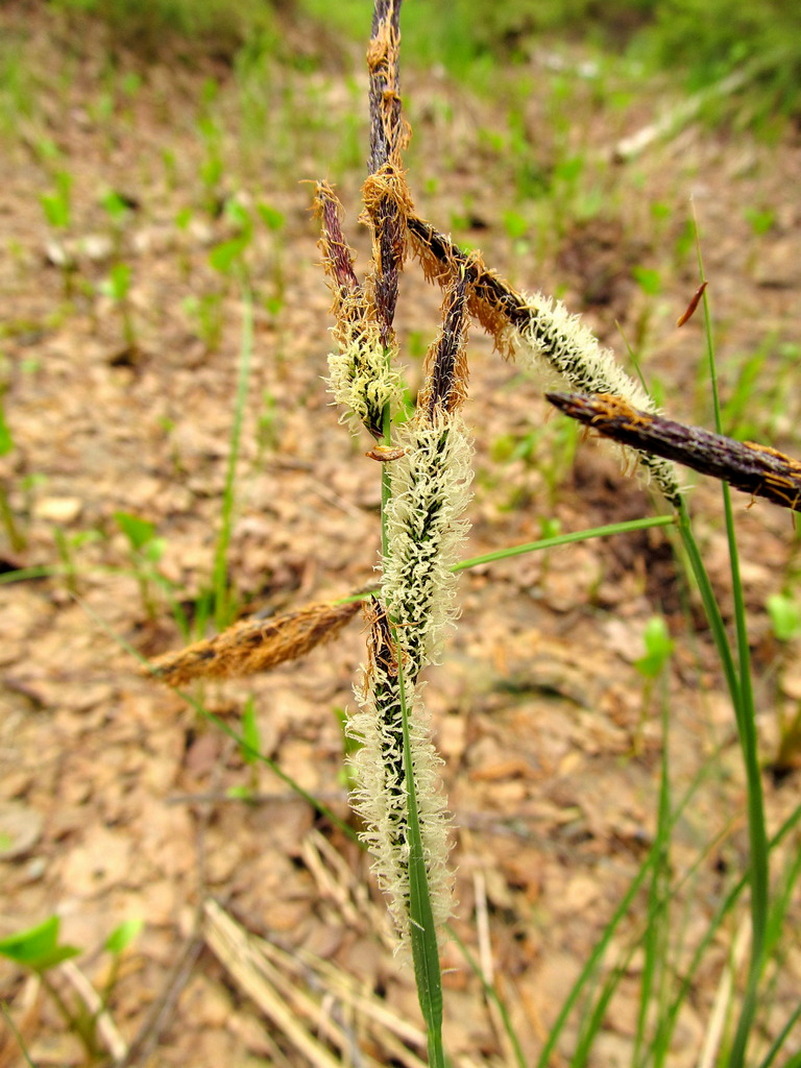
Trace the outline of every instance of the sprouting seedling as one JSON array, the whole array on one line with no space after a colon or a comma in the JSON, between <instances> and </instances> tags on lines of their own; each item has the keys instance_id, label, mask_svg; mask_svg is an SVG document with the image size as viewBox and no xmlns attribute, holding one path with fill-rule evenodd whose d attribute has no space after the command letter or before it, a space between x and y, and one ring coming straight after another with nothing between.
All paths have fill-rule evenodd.
<instances>
[{"instance_id":1,"label":"sprouting seedling","mask_svg":"<svg viewBox=\"0 0 801 1068\"><path fill-rule=\"evenodd\" d=\"M793 650L798 639L801 635L801 605L795 598L783 593L770 595L766 605L775 638L784 646L780 658L780 665L794 663ZM797 703L795 711L788 715L780 712L779 719L779 741L775 757L771 764L774 774L785 774L801 764L801 703Z\"/></svg>"},{"instance_id":2,"label":"sprouting seedling","mask_svg":"<svg viewBox=\"0 0 801 1068\"><path fill-rule=\"evenodd\" d=\"M55 173L55 191L41 195L40 200L48 224L56 230L65 230L71 225L72 205L71 194L73 182L72 176L68 171L60 170Z\"/></svg>"},{"instance_id":3,"label":"sprouting seedling","mask_svg":"<svg viewBox=\"0 0 801 1068\"><path fill-rule=\"evenodd\" d=\"M227 791L227 796L247 800L255 796L258 785L258 772L261 749L261 737L256 712L256 705L253 696L249 695L245 702L242 710L240 736L241 742L239 748L242 759L249 769L249 781L247 785L233 787Z\"/></svg>"},{"instance_id":4,"label":"sprouting seedling","mask_svg":"<svg viewBox=\"0 0 801 1068\"><path fill-rule=\"evenodd\" d=\"M101 1004L103 1008L107 1006L119 976L123 955L136 939L144 926L144 921L139 918L133 918L123 922L115 928L105 941L103 949L111 955L111 965L101 992Z\"/></svg>"},{"instance_id":5,"label":"sprouting seedling","mask_svg":"<svg viewBox=\"0 0 801 1068\"><path fill-rule=\"evenodd\" d=\"M101 1032L99 1025L117 982L123 955L141 931L143 922L137 918L123 922L108 936L103 947L111 956L111 964L101 991L92 991L91 1004L84 1000L70 1003L62 994L49 975L62 964L81 954L81 949L60 941L60 917L53 915L40 924L0 940L0 956L35 974L50 997L69 1030L77 1035L84 1047L90 1063L95 1063L101 1054Z\"/></svg>"},{"instance_id":6,"label":"sprouting seedling","mask_svg":"<svg viewBox=\"0 0 801 1068\"><path fill-rule=\"evenodd\" d=\"M638 672L647 680L654 680L663 672L670 658L675 644L671 638L664 617L660 616L654 616L648 620L643 635L643 641L645 648L645 654L634 661L634 665Z\"/></svg>"},{"instance_id":7,"label":"sprouting seedling","mask_svg":"<svg viewBox=\"0 0 801 1068\"><path fill-rule=\"evenodd\" d=\"M136 200L114 189L108 189L101 198L100 203L110 222L111 226L115 257L120 260L123 255L123 242L125 232L130 222L132 215L138 204Z\"/></svg>"},{"instance_id":8,"label":"sprouting seedling","mask_svg":"<svg viewBox=\"0 0 801 1068\"><path fill-rule=\"evenodd\" d=\"M79 579L80 571L77 560L77 554L85 546L103 537L98 530L86 530L67 533L64 529L57 527L54 532L54 539L61 566L66 589L72 596L77 595L79 588Z\"/></svg>"},{"instance_id":9,"label":"sprouting seedling","mask_svg":"<svg viewBox=\"0 0 801 1068\"><path fill-rule=\"evenodd\" d=\"M57 170L54 177L55 189L51 192L40 195L40 200L48 225L58 234L63 234L70 228L72 217L72 195L73 177L67 170ZM70 299L72 295L75 260L68 252L61 241L53 245L51 256L61 267L65 298Z\"/></svg>"},{"instance_id":10,"label":"sprouting seedling","mask_svg":"<svg viewBox=\"0 0 801 1068\"><path fill-rule=\"evenodd\" d=\"M132 279L132 269L127 263L117 262L111 268L107 277L99 283L98 290L112 301L119 312L122 323L124 341L126 354L134 355L138 348L130 300L130 294Z\"/></svg>"},{"instance_id":11,"label":"sprouting seedling","mask_svg":"<svg viewBox=\"0 0 801 1068\"><path fill-rule=\"evenodd\" d=\"M670 636L665 618L661 616L653 616L647 622L643 633L644 655L634 660L634 666L643 679L643 689L641 701L640 715L633 742L634 753L641 751L643 733L654 688L658 680L663 676L673 651L675 644Z\"/></svg>"},{"instance_id":12,"label":"sprouting seedling","mask_svg":"<svg viewBox=\"0 0 801 1068\"><path fill-rule=\"evenodd\" d=\"M63 962L81 954L79 948L60 941L60 917L53 915L40 924L0 939L0 956L37 975L68 1027L78 1035L88 1052L93 1055L96 1050L90 1022L80 1008L69 1005L47 974Z\"/></svg>"},{"instance_id":13,"label":"sprouting seedling","mask_svg":"<svg viewBox=\"0 0 801 1068\"><path fill-rule=\"evenodd\" d=\"M796 599L784 594L773 594L767 599L766 606L771 623L774 635L778 641L785 643L801 636L801 605Z\"/></svg>"},{"instance_id":14,"label":"sprouting seedling","mask_svg":"<svg viewBox=\"0 0 801 1068\"><path fill-rule=\"evenodd\" d=\"M128 542L131 562L146 613L149 619L154 619L157 613L156 603L151 590L154 585L164 587L168 584L157 568L166 548L166 541L157 535L155 524L131 513L119 511L114 513L114 519Z\"/></svg>"},{"instance_id":15,"label":"sprouting seedling","mask_svg":"<svg viewBox=\"0 0 801 1068\"><path fill-rule=\"evenodd\" d=\"M219 292L211 292L198 295L192 294L183 300L181 306L188 316L194 321L198 336L203 343L207 352L211 353L218 350L221 342L223 331L223 295Z\"/></svg>"},{"instance_id":16,"label":"sprouting seedling","mask_svg":"<svg viewBox=\"0 0 801 1068\"><path fill-rule=\"evenodd\" d=\"M234 200L229 200L225 207L225 217L233 226L235 232L233 236L215 245L209 253L209 263L216 271L225 276L239 275L242 280L247 278L247 269L245 259L245 254L253 239L254 228L252 217L246 208Z\"/></svg>"},{"instance_id":17,"label":"sprouting seedling","mask_svg":"<svg viewBox=\"0 0 801 1068\"><path fill-rule=\"evenodd\" d=\"M204 205L209 214L214 217L218 216L223 200L221 189L225 168L222 147L222 135L218 125L211 116L205 115L198 120L198 129L204 150L204 157L200 166L199 172L204 192ZM206 85L215 85L212 81Z\"/></svg>"},{"instance_id":18,"label":"sprouting seedling","mask_svg":"<svg viewBox=\"0 0 801 1068\"><path fill-rule=\"evenodd\" d=\"M280 238L286 224L286 218L283 212L265 202L259 202L256 206L256 210L260 219L274 238L272 245L272 272L273 292L265 299L265 305L271 314L276 315L280 312L284 305L286 283L284 269L283 244Z\"/></svg>"},{"instance_id":19,"label":"sprouting seedling","mask_svg":"<svg viewBox=\"0 0 801 1068\"><path fill-rule=\"evenodd\" d=\"M4 477L0 482L0 524L5 532L8 543L14 553L20 551L25 547L26 541L16 522L9 498L9 488ZM5 386L0 386L0 457L9 455L14 450L14 441L11 429L6 418L5 409Z\"/></svg>"}]
</instances>

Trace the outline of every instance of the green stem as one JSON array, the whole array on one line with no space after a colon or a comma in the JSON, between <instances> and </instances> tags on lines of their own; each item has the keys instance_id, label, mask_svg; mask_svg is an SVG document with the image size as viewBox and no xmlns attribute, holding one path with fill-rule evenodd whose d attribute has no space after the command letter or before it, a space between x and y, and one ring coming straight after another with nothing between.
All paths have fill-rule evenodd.
<instances>
[{"instance_id":1,"label":"green stem","mask_svg":"<svg viewBox=\"0 0 801 1068\"><path fill-rule=\"evenodd\" d=\"M212 582L215 624L218 630L224 630L231 622L232 601L228 580L228 555L232 536L236 481L236 472L239 455L245 405L248 393L253 345L253 299L247 283L243 280L243 318L236 392L222 504L222 515L220 531L215 549Z\"/></svg>"}]
</instances>

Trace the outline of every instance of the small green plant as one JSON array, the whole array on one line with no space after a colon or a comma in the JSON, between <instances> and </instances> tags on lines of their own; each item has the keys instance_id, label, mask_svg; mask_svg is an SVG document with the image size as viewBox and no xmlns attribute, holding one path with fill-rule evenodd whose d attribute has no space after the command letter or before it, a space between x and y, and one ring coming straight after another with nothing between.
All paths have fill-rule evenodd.
<instances>
[{"instance_id":1,"label":"small green plant","mask_svg":"<svg viewBox=\"0 0 801 1068\"><path fill-rule=\"evenodd\" d=\"M26 540L15 518L10 501L10 486L4 476L0 483L0 524L5 533L8 544L13 552L18 552L25 548ZM0 384L0 458L11 454L14 448L14 442L11 429L6 418L5 403L6 387Z\"/></svg>"},{"instance_id":2,"label":"small green plant","mask_svg":"<svg viewBox=\"0 0 801 1068\"><path fill-rule=\"evenodd\" d=\"M797 654L797 643L801 635L801 605L796 598L783 593L779 593L769 596L766 606L775 638L782 646L779 664L779 675L788 666L793 663ZM772 769L777 776L782 776L801 766L801 702L797 702L795 710L788 715L780 713L779 724L779 740L776 754L771 763Z\"/></svg>"},{"instance_id":3,"label":"small green plant","mask_svg":"<svg viewBox=\"0 0 801 1068\"><path fill-rule=\"evenodd\" d=\"M261 735L257 721L256 706L254 698L251 694L245 701L242 709L239 750L242 759L249 770L249 781L247 785L234 787L228 791L228 796L246 800L253 798L258 793L259 770L261 747Z\"/></svg>"},{"instance_id":4,"label":"small green plant","mask_svg":"<svg viewBox=\"0 0 801 1068\"><path fill-rule=\"evenodd\" d=\"M67 592L73 596L77 596L80 588L80 568L76 559L77 555L83 547L100 539L102 535L96 530L80 531L69 533L57 526L54 532L54 540L61 567L61 572Z\"/></svg>"},{"instance_id":5,"label":"small green plant","mask_svg":"<svg viewBox=\"0 0 801 1068\"><path fill-rule=\"evenodd\" d=\"M136 329L135 329L130 298L130 294L132 279L132 269L127 263L119 262L112 266L107 277L98 284L98 291L112 301L120 316L126 354L129 358L135 356L138 350Z\"/></svg>"},{"instance_id":6,"label":"small green plant","mask_svg":"<svg viewBox=\"0 0 801 1068\"><path fill-rule=\"evenodd\" d=\"M53 915L37 926L0 939L0 956L37 975L69 1030L79 1038L86 1052L87 1063L94 1064L104 1056L98 1026L101 1015L105 1012L118 979L122 957L141 931L143 924L140 920L127 921L118 926L105 941L104 948L111 956L111 964L102 990L94 993L91 1004L82 999L68 1000L62 993L51 975L60 965L80 955L83 950L60 941L60 917Z\"/></svg>"},{"instance_id":7,"label":"small green plant","mask_svg":"<svg viewBox=\"0 0 801 1068\"><path fill-rule=\"evenodd\" d=\"M149 620L156 619L158 607L154 592L154 587L169 592L170 587L163 575L159 572L158 565L166 549L166 540L158 536L155 524L134 514L118 510L114 515L115 522L127 541L130 561L140 592L142 603Z\"/></svg>"},{"instance_id":8,"label":"small green plant","mask_svg":"<svg viewBox=\"0 0 801 1068\"><path fill-rule=\"evenodd\" d=\"M209 114L205 114L198 121L198 131L203 146L204 154L199 171L203 192L202 204L206 212L214 219L218 216L224 203L223 181L225 173L225 167L221 129L218 124ZM217 87L215 82L207 81L204 87L204 104L208 107L216 97Z\"/></svg>"},{"instance_id":9,"label":"small green plant","mask_svg":"<svg viewBox=\"0 0 801 1068\"><path fill-rule=\"evenodd\" d=\"M58 262L61 269L65 299L71 299L73 292L73 280L76 267L74 259L67 250L63 240L72 223L72 196L73 178L70 172L62 169L56 171L54 177L55 189L49 193L44 193L39 198L48 224L60 239L53 249L53 256Z\"/></svg>"}]
</instances>

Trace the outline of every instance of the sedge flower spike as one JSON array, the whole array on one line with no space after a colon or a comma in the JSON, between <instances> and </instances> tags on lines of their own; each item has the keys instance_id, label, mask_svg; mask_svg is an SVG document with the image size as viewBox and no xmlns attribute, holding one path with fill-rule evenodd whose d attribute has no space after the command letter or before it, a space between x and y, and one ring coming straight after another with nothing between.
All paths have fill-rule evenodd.
<instances>
[{"instance_id":1,"label":"sedge flower spike","mask_svg":"<svg viewBox=\"0 0 801 1068\"><path fill-rule=\"evenodd\" d=\"M426 381L414 416L393 439L403 452L390 466L392 492L385 509L386 544L380 598L370 610L369 662L357 693L361 708L350 720L349 733L361 743L352 760L357 786L351 799L367 824L363 837L375 859L374 868L379 883L389 896L390 910L404 945L408 940L410 893L410 793L414 795L430 902L435 925L439 928L453 909L452 880L447 867L449 821L438 772L441 762L432 743L428 716L421 699L420 671L440 655L445 629L455 618L455 576L451 571L468 528L463 515L469 499L471 444L459 410L466 392L467 365L464 352L467 318L466 287L461 276L448 291L443 308L443 328L426 359ZM408 755L404 745L404 720L408 729Z\"/></svg>"},{"instance_id":2,"label":"sedge flower spike","mask_svg":"<svg viewBox=\"0 0 801 1068\"><path fill-rule=\"evenodd\" d=\"M409 821L408 770L404 756L403 708L408 716L409 742L423 857L435 926L441 928L453 909L452 876L447 867L449 820L441 787L440 769L442 762L432 743L427 712L420 698L420 687L399 668L398 649L387 613L376 600L367 609L369 626L368 663L356 692L360 707L349 719L348 734L361 744L350 759L356 785L351 793L351 803L365 821L362 839L373 858L373 870L380 888L387 895L389 911L403 947L408 946L410 929L410 885L411 833Z\"/></svg>"},{"instance_id":3,"label":"sedge flower spike","mask_svg":"<svg viewBox=\"0 0 801 1068\"><path fill-rule=\"evenodd\" d=\"M317 186L314 207L323 225L319 245L332 290L335 321L333 332L338 348L328 356L328 383L330 391L343 410L342 420L366 427L376 441L382 437L385 409L397 404L401 395L400 375L393 365L397 350L394 337L383 332L370 288L359 282L354 269L354 255L343 236L341 204L329 184L321 181Z\"/></svg>"},{"instance_id":4,"label":"sedge flower spike","mask_svg":"<svg viewBox=\"0 0 801 1068\"><path fill-rule=\"evenodd\" d=\"M594 395L611 395L619 398L631 407L654 413L656 409L654 402L644 388L622 369L611 350L602 346L576 315L571 314L562 303L540 293L521 295L523 305L529 312L528 321L521 326L508 327L517 360L550 372L576 392ZM669 502L675 505L681 501L681 491L672 462L643 451L624 448L628 455L632 455L647 475L652 477Z\"/></svg>"}]
</instances>

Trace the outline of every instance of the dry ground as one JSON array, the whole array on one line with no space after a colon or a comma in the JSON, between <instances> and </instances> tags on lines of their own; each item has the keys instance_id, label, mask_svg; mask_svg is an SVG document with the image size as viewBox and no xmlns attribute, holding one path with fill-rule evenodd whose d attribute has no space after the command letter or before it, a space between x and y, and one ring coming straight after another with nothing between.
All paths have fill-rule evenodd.
<instances>
[{"instance_id":1,"label":"dry ground","mask_svg":"<svg viewBox=\"0 0 801 1068\"><path fill-rule=\"evenodd\" d=\"M153 521L167 546L159 568L188 605L207 579L219 525L242 314L237 290L208 267L208 249L230 232L230 223L204 210L197 118L208 79L219 82L225 193L268 202L286 217L279 237L259 229L249 254L259 300L230 561L231 582L251 610L275 610L347 592L368 580L377 555L378 471L338 423L323 384L330 318L305 179L337 177L355 237L360 171L326 172L348 130L362 135L363 121L348 117L365 95L361 70L272 73L272 128L237 145L235 80L224 65L174 56L144 68L125 54L110 71L98 36L75 42L54 24L22 24L3 11L0 32L19 35L40 85L41 109L6 128L0 162L2 349L6 412L16 446L1 468L25 547L4 546L4 569L58 564L57 531L70 547L76 574L0 585L2 817L19 820L29 838L0 861L3 934L60 913L65 939L88 950L78 965L97 983L104 975L103 939L123 919L140 915L146 926L124 963L109 1010L135 1065L308 1064L289 1032L197 932L199 907L213 897L247 929L291 952L301 971L279 964L274 979L300 1028L307 1017L293 996L335 989L311 953L416 1026L418 1016L410 973L391 957L366 859L268 771L245 766L237 747L178 697L141 675L130 647L149 657L182 643L165 598L150 618L113 516L120 509ZM463 574L461 626L427 688L453 816L461 938L488 953L528 1059L534 1058L570 985L643 859L655 826L661 736L656 701L647 705L634 664L647 618L664 611L678 643L670 677L671 760L677 798L705 764L710 773L676 828L673 866L678 878L708 846L678 922L691 946L747 857L743 783L732 716L700 614L683 610L666 537L652 532L537 554ZM573 223L569 198L535 236L512 240L502 222L516 161L485 136L505 126L502 102L473 97L433 73L405 77L414 137L409 172L419 211L471 243L516 284L560 292L618 352L624 350L615 321L665 388L665 409L676 418L707 419L700 320L678 331L673 325L696 285L693 253L679 250L692 196L700 220L725 386L732 389L738 357L764 348L765 361L751 391L752 418L776 446L798 451L799 390L789 388L772 407L759 399L801 337L801 147L790 131L774 146L692 124L630 164L588 166L605 199L588 223ZM469 554L539 538L543 520L556 517L564 531L651 513L649 494L624 477L603 447L582 442L574 466L562 463L563 424L546 413L537 384L501 362L477 331L470 346L477 471ZM263 750L290 776L346 816L338 709L348 706L364 643L358 623L335 644L268 676L203 689L202 701L234 724L248 694L255 700ZM797 572L794 534L786 512L737 498L765 758L776 752L779 713L793 711L801 693L797 664L772 639L763 603ZM499 1028L458 948L446 948L446 1043L457 1065L511 1063ZM80 1064L79 1048L26 978L2 966L0 987L38 1065ZM649 120L661 98L659 87L615 109L586 89L571 97L571 136L590 160ZM120 242L134 273L131 301L138 348L127 348L113 303L95 291L114 255L99 198L112 187L134 203ZM695 1064L735 929L714 939L675 1037L671 1065ZM75 176L69 244L77 256L76 295L67 302L38 199L62 165ZM400 329L414 385L440 301L411 264L403 281ZM636 1017L640 959L631 959L592 1064L627 1064ZM708 565L724 604L729 604L725 548L717 491L705 484L692 497ZM801 985L801 950L795 925L769 1019L785 1020ZM552 106L533 96L524 115L532 160L556 151ZM207 350L184 298L219 292L224 326L219 347ZM765 781L771 829L796 805L798 778ZM644 902L638 898L616 936L613 956L638 938ZM650 297L632 279L637 266L660 271L661 290ZM394 1056L387 1037L364 1042L379 1064ZM769 214L763 234L744 215L749 205ZM512 453L533 430L535 463ZM251 804L228 797L230 787L256 787ZM132 69L143 84L128 96L118 86ZM23 1063L9 1037L0 1065ZM355 1040L363 1017L344 1014Z\"/></svg>"}]
</instances>

